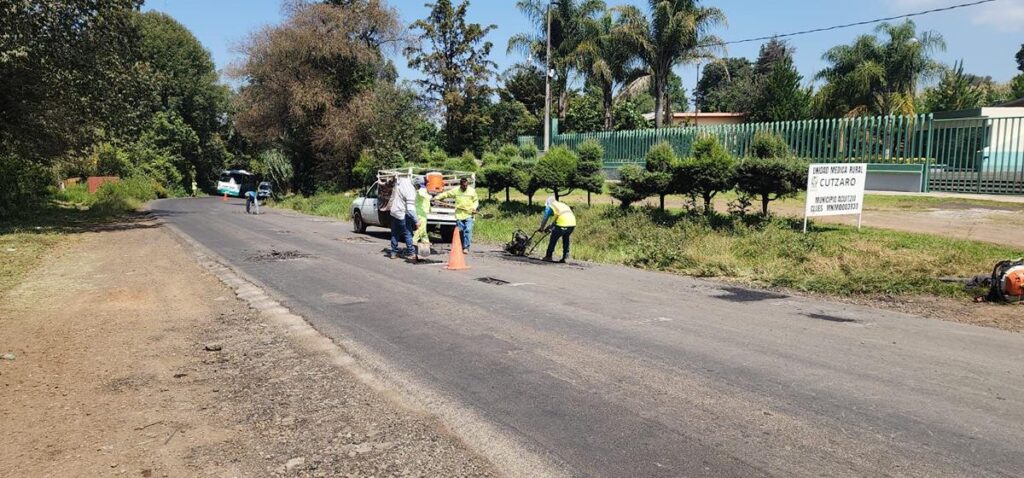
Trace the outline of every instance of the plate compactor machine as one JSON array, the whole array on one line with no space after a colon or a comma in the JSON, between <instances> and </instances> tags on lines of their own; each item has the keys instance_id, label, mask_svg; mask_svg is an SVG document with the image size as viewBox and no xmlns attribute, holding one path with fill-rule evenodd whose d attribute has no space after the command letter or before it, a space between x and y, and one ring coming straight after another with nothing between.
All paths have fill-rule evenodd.
<instances>
[{"instance_id":1,"label":"plate compactor machine","mask_svg":"<svg viewBox=\"0 0 1024 478\"><path fill-rule=\"evenodd\" d=\"M543 231L538 231L530 235L520 229L515 232L511 241L505 245L505 251L513 256L524 257L531 254L550 232L550 228ZM542 234L539 238L535 236Z\"/></svg>"}]
</instances>

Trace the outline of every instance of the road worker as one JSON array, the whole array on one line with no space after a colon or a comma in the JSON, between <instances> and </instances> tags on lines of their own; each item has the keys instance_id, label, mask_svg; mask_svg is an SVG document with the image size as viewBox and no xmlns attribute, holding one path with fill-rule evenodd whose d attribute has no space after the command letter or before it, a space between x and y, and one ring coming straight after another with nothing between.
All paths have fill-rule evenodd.
<instances>
[{"instance_id":1,"label":"road worker","mask_svg":"<svg viewBox=\"0 0 1024 478\"><path fill-rule=\"evenodd\" d=\"M246 201L246 213L259 214L259 200L257 194L257 192L253 190L245 193ZM252 208L254 205L254 211Z\"/></svg>"},{"instance_id":2,"label":"road worker","mask_svg":"<svg viewBox=\"0 0 1024 478\"><path fill-rule=\"evenodd\" d=\"M570 256L570 237L576 225L576 219L570 207L564 203L556 200L554 196L546 198L545 208L538 231L542 231L546 230L548 220L554 217L550 241L546 253L543 260L547 262L554 262L552 257L558 240L562 238L562 255L560 263L566 263Z\"/></svg>"},{"instance_id":3,"label":"road worker","mask_svg":"<svg viewBox=\"0 0 1024 478\"><path fill-rule=\"evenodd\" d=\"M475 188L468 186L468 178L462 177L458 188L453 188L438 195L436 199L441 200L449 198L455 198L455 207L456 225L459 230L464 253L468 253L471 246L474 217L479 207L479 200Z\"/></svg>"},{"instance_id":4,"label":"road worker","mask_svg":"<svg viewBox=\"0 0 1024 478\"><path fill-rule=\"evenodd\" d=\"M395 259L408 257L414 253L413 234L420 220L416 214L416 190L409 177L398 177L393 188L390 207L391 227L390 258ZM406 250L399 251L399 242L404 239ZM423 218L424 223L427 218Z\"/></svg>"},{"instance_id":5,"label":"road worker","mask_svg":"<svg viewBox=\"0 0 1024 478\"><path fill-rule=\"evenodd\" d=\"M427 219L431 209L431 202L432 198L422 178L417 177L413 180L417 190L416 202L415 205L416 215L419 221L413 237L413 241L416 248L416 258L425 257L430 254L430 241L427 226Z\"/></svg>"}]
</instances>

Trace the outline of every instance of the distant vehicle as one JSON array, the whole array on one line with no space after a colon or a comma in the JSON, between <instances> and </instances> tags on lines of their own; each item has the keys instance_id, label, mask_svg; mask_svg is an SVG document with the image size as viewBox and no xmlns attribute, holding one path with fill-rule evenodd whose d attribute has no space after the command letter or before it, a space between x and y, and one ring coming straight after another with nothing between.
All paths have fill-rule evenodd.
<instances>
[{"instance_id":1,"label":"distant vehicle","mask_svg":"<svg viewBox=\"0 0 1024 478\"><path fill-rule=\"evenodd\" d=\"M264 200L270 198L272 195L272 186L270 182L263 181L265 182L260 182L257 188L257 199Z\"/></svg>"},{"instance_id":2,"label":"distant vehicle","mask_svg":"<svg viewBox=\"0 0 1024 478\"><path fill-rule=\"evenodd\" d=\"M221 173L217 186L218 194L225 194L237 197L244 197L245 193L256 190L257 186L257 177L253 174L244 170L226 170Z\"/></svg>"},{"instance_id":3,"label":"distant vehicle","mask_svg":"<svg viewBox=\"0 0 1024 478\"><path fill-rule=\"evenodd\" d=\"M435 179L427 179L428 188L435 194L458 187L461 178L467 178L471 187L475 186L475 173L468 172L419 168L383 170L378 172L377 179L362 196L357 197L352 204L352 218L354 231L364 233L369 226L390 228L391 215L387 206L390 198L392 181L400 177L416 177L425 178L429 175ZM439 230L442 237L450 238L455 227L456 220L453 200L431 202L431 212L427 219L428 229Z\"/></svg>"}]
</instances>

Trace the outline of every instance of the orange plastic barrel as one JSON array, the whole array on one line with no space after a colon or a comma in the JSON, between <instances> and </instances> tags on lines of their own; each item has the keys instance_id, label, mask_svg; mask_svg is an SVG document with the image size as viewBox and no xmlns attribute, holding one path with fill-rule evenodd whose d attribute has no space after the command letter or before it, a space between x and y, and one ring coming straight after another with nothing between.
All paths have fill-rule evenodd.
<instances>
[{"instance_id":1,"label":"orange plastic barrel","mask_svg":"<svg viewBox=\"0 0 1024 478\"><path fill-rule=\"evenodd\" d=\"M441 172L431 172L426 174L426 185L428 192L433 194L437 194L444 191L444 178Z\"/></svg>"}]
</instances>

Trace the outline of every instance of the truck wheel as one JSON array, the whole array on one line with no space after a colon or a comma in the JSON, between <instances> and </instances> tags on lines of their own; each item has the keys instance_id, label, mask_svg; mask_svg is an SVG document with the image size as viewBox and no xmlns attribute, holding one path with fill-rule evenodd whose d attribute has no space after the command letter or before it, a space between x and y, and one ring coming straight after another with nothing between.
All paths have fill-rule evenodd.
<instances>
[{"instance_id":1,"label":"truck wheel","mask_svg":"<svg viewBox=\"0 0 1024 478\"><path fill-rule=\"evenodd\" d=\"M359 212L355 212L353 215L353 228L354 232L361 233L365 233L367 229L367 226L364 221L363 221Z\"/></svg>"}]
</instances>

